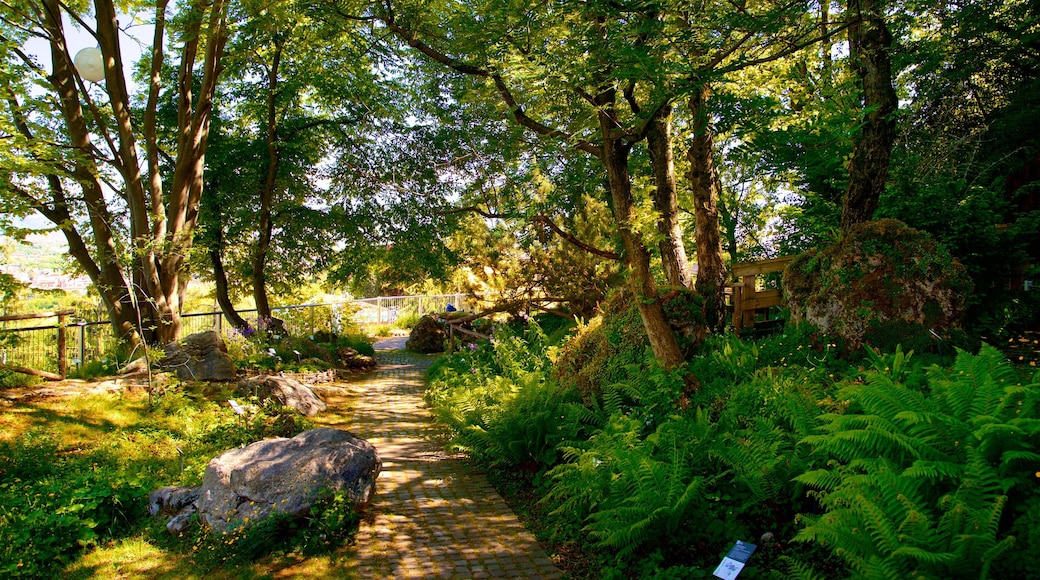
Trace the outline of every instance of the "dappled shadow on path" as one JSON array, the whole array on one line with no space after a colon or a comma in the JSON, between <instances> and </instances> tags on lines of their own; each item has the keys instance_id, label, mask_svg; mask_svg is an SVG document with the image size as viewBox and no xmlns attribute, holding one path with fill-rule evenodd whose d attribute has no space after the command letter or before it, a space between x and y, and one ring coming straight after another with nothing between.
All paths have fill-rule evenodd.
<instances>
[{"instance_id":1,"label":"dappled shadow on path","mask_svg":"<svg viewBox=\"0 0 1040 580\"><path fill-rule=\"evenodd\" d=\"M461 577L558 578L562 575L492 486L465 458L444 452L443 430L435 423L421 396L425 386L423 370L436 358L392 350L379 353L381 368L350 385L358 392L348 429L375 444L384 465L377 482L377 490L351 552L352 571L361 578L457 578Z\"/></svg>"}]
</instances>

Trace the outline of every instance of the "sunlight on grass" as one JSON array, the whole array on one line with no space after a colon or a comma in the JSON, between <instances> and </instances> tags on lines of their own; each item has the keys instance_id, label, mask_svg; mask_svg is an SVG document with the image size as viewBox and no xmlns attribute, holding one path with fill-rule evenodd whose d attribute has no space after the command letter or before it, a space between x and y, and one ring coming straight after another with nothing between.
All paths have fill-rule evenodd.
<instances>
[{"instance_id":1,"label":"sunlight on grass","mask_svg":"<svg viewBox=\"0 0 1040 580\"><path fill-rule=\"evenodd\" d=\"M351 577L348 547L315 556L277 552L251 563L235 562L235 551L202 558L184 540L168 537L162 523L147 517L144 506L148 491L167 485L198 485L209 460L224 450L270 436L289 436L316 425L349 429L355 403L364 390L354 384L338 383L317 387L330 409L312 422L267 406L248 420L233 413L226 404L229 385L208 386L180 385L156 395L150 409L148 392L141 390L115 394L85 394L0 403L0 444L5 445L7 463L0 462L0 477L9 483L0 504L0 535L9 545L0 549L0 564L40 546L33 538L55 536L55 541L76 543L77 533L86 549L68 561L75 549L58 559L34 552L30 574L56 572L69 578L248 579L268 578ZM24 514L24 526L10 528L5 513L13 517ZM67 525L59 514L68 512L83 516ZM48 503L43 511L31 509L42 493ZM102 518L105 524L88 523L91 516Z\"/></svg>"},{"instance_id":2,"label":"sunlight on grass","mask_svg":"<svg viewBox=\"0 0 1040 580\"><path fill-rule=\"evenodd\" d=\"M66 570L68 578L72 580L92 578L106 579L125 578L185 579L199 578L201 576L192 574L190 564L185 556L158 548L146 539L140 538L132 538L101 547L70 565Z\"/></svg>"},{"instance_id":3,"label":"sunlight on grass","mask_svg":"<svg viewBox=\"0 0 1040 580\"><path fill-rule=\"evenodd\" d=\"M47 398L16 405L4 411L1 421L4 428L0 438L11 441L33 427L48 427L65 446L90 444L96 441L98 432L111 432L138 424L147 417L147 395L143 392L132 392L121 395L88 395L58 398Z\"/></svg>"}]
</instances>

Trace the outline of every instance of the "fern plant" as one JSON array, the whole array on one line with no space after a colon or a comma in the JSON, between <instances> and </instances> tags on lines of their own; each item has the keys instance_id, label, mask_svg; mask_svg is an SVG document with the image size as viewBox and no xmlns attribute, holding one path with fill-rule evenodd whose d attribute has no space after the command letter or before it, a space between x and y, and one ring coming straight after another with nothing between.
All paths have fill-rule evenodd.
<instances>
[{"instance_id":1,"label":"fern plant","mask_svg":"<svg viewBox=\"0 0 1040 580\"><path fill-rule=\"evenodd\" d=\"M713 445L712 426L705 413L699 412L690 417L674 417L648 436L641 436L643 425L638 419L622 414L613 414L604 427L580 446L564 448L567 461L550 471L554 484L544 501L556 506L555 513L579 513L586 519L585 531L598 547L609 550L620 564L641 548L660 543L674 533L688 518L694 506L722 473L707 475L705 467Z\"/></svg>"},{"instance_id":2,"label":"fern plant","mask_svg":"<svg viewBox=\"0 0 1040 580\"><path fill-rule=\"evenodd\" d=\"M875 356L865 382L850 384L839 395L850 402L849 413L824 415L820 433L802 440L829 455L829 466L801 474L795 480L813 488L824 514L803 516L806 524L796 539L820 542L846 561L853 578L986 578L994 563L1016 543L1003 518L1009 499L1026 493L1040 458L1036 451L1040 436L1040 383L1017 384L1013 370L997 349L985 346L976 357L961 351L950 371L934 367L921 375L907 362L911 356L900 351L887 358Z\"/></svg>"}]
</instances>

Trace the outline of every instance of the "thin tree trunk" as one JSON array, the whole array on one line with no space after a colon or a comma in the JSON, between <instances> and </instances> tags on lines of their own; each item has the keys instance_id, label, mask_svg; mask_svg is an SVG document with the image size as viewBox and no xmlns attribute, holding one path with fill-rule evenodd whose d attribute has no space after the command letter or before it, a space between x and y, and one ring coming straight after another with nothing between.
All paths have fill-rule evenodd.
<instances>
[{"instance_id":1,"label":"thin tree trunk","mask_svg":"<svg viewBox=\"0 0 1040 580\"><path fill-rule=\"evenodd\" d=\"M693 135L687 155L690 167L689 179L693 191L698 271L695 288L703 297L705 323L715 331L724 327L727 313L724 293L727 274L722 256L715 169L713 160L714 138L707 104L711 94L710 87L705 84L689 98L688 104L693 122Z\"/></svg>"},{"instance_id":2,"label":"thin tree trunk","mask_svg":"<svg viewBox=\"0 0 1040 580\"><path fill-rule=\"evenodd\" d=\"M669 106L662 109L650 123L647 133L648 150L655 181L653 200L659 215L657 225L660 236L659 247L666 281L670 286L688 288L693 287L693 277L683 240L683 231L679 219L679 215L671 133L671 116L672 108Z\"/></svg>"},{"instance_id":3,"label":"thin tree trunk","mask_svg":"<svg viewBox=\"0 0 1040 580\"><path fill-rule=\"evenodd\" d=\"M227 276L223 266L220 249L216 247L209 248L209 255L213 268L215 287L215 292L217 301L225 318L232 327L239 330L249 328L249 324L236 310L229 296Z\"/></svg>"},{"instance_id":4,"label":"thin tree trunk","mask_svg":"<svg viewBox=\"0 0 1040 580\"><path fill-rule=\"evenodd\" d=\"M81 236L71 225L73 221L66 202L64 187L59 179L53 175L48 178L53 207L36 207L46 217L61 228L69 244L70 254L81 266L98 289L118 339L125 341L132 347L136 346L141 340L130 294L133 290L124 277L121 268L111 225L114 221L108 211L92 152L93 148L68 56L62 41L64 34L59 4L49 0L45 2L45 24L51 39L52 83L59 99L71 146L82 153L73 165L72 175L80 187L86 205L96 253L96 261ZM30 128L19 119L17 123L20 131L28 138L33 138Z\"/></svg>"},{"instance_id":5,"label":"thin tree trunk","mask_svg":"<svg viewBox=\"0 0 1040 580\"><path fill-rule=\"evenodd\" d=\"M266 146L268 157L264 181L261 185L260 208L258 230L259 235L252 262L252 284L258 317L269 320L272 316L266 284L266 263L271 244L273 229L272 206L280 160L280 150L277 134L277 105L276 101L279 79L279 68L284 40L278 40L274 51L272 63L268 70Z\"/></svg>"},{"instance_id":6,"label":"thin tree trunk","mask_svg":"<svg viewBox=\"0 0 1040 580\"><path fill-rule=\"evenodd\" d=\"M178 138L177 161L173 174L167 205L165 246L167 250L161 255L160 288L153 292L160 315L159 338L162 342L176 340L181 334L181 298L185 285L187 259L191 252L194 233L204 183L205 154L212 117L213 100L218 79L222 71L220 63L227 40L227 19L228 3L223 0L213 0L211 4L201 4L197 7L207 15L205 42L201 42L201 32L185 40L182 54L179 83L181 88L178 106L178 126L182 129ZM206 49L197 94L192 92L196 55L200 44Z\"/></svg>"},{"instance_id":7,"label":"thin tree trunk","mask_svg":"<svg viewBox=\"0 0 1040 580\"><path fill-rule=\"evenodd\" d=\"M851 58L862 87L863 109L866 113L859 137L855 144L849 167L849 181L843 200L841 221L844 232L856 224L872 219L888 178L889 163L896 132L895 113L898 106L897 96L892 83L892 66L890 53L892 37L885 20L883 3L879 0L849 0L849 13L856 21L849 29Z\"/></svg>"}]
</instances>

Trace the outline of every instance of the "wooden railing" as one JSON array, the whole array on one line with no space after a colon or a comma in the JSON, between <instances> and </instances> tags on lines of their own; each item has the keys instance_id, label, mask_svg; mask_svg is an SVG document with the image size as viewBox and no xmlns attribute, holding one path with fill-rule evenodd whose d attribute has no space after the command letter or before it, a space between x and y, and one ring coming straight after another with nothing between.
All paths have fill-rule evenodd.
<instances>
[{"instance_id":1,"label":"wooden railing","mask_svg":"<svg viewBox=\"0 0 1040 580\"><path fill-rule=\"evenodd\" d=\"M780 289L758 290L757 285L757 279L759 275L782 271L797 256L788 256L747 263L733 264L731 267L732 275L739 281L730 285L733 310L733 326L738 336L744 328L755 328L757 311L780 305L782 301L782 295Z\"/></svg>"}]
</instances>

